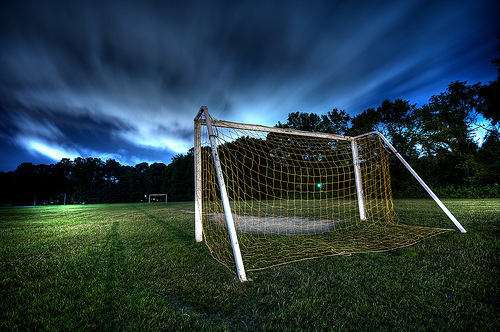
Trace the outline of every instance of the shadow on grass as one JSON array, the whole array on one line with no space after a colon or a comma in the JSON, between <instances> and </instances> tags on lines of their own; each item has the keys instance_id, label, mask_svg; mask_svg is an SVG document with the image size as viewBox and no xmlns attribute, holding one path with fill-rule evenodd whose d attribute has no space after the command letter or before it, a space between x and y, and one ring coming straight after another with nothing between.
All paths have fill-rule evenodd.
<instances>
[{"instance_id":1,"label":"shadow on grass","mask_svg":"<svg viewBox=\"0 0 500 332\"><path fill-rule=\"evenodd\" d=\"M184 228L176 226L171 222L167 222L165 219L146 210L137 206L133 205L132 207L137 210L151 220L158 224L170 234L172 235L172 241L178 241L184 245L192 246L194 242L194 235L189 232ZM193 226L193 233L194 231L194 224ZM197 247L196 245L192 247Z\"/></svg>"},{"instance_id":2,"label":"shadow on grass","mask_svg":"<svg viewBox=\"0 0 500 332\"><path fill-rule=\"evenodd\" d=\"M119 234L119 222L114 222L106 238L106 253L108 256L108 260L106 268L106 276L104 288L105 297L104 298L104 303L103 314L108 319L104 319L104 321L112 323L118 320L117 316L116 300L119 294L118 288L119 278L119 274L122 273L125 268L125 261L124 246Z\"/></svg>"}]
</instances>

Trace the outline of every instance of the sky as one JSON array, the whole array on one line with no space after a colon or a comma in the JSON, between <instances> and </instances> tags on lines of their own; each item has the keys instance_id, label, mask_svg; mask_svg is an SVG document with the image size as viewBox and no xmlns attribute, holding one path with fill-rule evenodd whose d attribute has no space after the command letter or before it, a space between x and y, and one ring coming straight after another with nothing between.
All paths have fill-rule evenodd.
<instances>
[{"instance_id":1,"label":"sky","mask_svg":"<svg viewBox=\"0 0 500 332\"><path fill-rule=\"evenodd\" d=\"M273 126L279 121L286 122L288 114L295 111L324 114L334 108L345 109L352 117L370 107L378 107L386 99L402 98L420 106L428 102L431 96L444 92L451 81L484 82L496 81L497 74L491 60L498 58L500 5L494 0L424 0L274 1L270 0L232 1L189 0L175 1L111 1L101 0L47 1L3 0L0 5L0 172L14 171L22 162L53 164L64 158L95 157L104 160L112 158L125 165L160 162L168 164L173 156L187 152L193 145L193 119L202 105L207 106L212 116L217 119Z\"/></svg>"}]
</instances>

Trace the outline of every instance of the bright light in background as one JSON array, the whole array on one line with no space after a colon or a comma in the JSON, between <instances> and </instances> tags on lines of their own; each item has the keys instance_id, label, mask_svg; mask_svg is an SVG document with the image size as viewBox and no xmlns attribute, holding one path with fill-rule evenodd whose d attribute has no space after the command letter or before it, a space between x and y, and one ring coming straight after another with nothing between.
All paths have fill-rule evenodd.
<instances>
[{"instance_id":1,"label":"bright light in background","mask_svg":"<svg viewBox=\"0 0 500 332\"><path fill-rule=\"evenodd\" d=\"M144 127L137 131L126 131L118 132L117 135L122 139L134 145L148 148L173 151L175 153L184 153L191 148L193 144L191 140L189 141L184 140L181 138L177 138L169 137L164 134L154 132Z\"/></svg>"},{"instance_id":2,"label":"bright light in background","mask_svg":"<svg viewBox=\"0 0 500 332\"><path fill-rule=\"evenodd\" d=\"M165 160L149 159L133 155L125 151L119 151L119 153L102 153L84 148L80 148L78 151L70 149L65 149L64 147L58 146L32 138L23 138L19 140L20 144L26 148L29 153L42 155L51 159L56 163L66 158L73 160L79 157L84 158L91 157L98 158L104 161L108 159L113 159L123 165L129 165L133 166L137 164L145 162L149 164L158 163L165 163Z\"/></svg>"},{"instance_id":3,"label":"bright light in background","mask_svg":"<svg viewBox=\"0 0 500 332\"><path fill-rule=\"evenodd\" d=\"M47 145L37 141L30 141L25 143L30 151L34 151L41 154L46 156L56 161L59 161L64 158L68 158L73 159L79 156L76 152L63 151L62 149L51 147Z\"/></svg>"}]
</instances>

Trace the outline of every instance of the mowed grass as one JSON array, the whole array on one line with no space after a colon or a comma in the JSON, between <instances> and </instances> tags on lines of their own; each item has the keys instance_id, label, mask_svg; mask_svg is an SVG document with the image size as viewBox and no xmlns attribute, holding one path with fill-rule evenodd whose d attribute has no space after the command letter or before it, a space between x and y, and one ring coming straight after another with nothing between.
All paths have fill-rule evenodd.
<instances>
[{"instance_id":1,"label":"mowed grass","mask_svg":"<svg viewBox=\"0 0 500 332\"><path fill-rule=\"evenodd\" d=\"M194 203L83 205L0 209L0 330L123 330L128 331L151 330L389 330L413 331L418 330L499 330L500 323L500 199L488 200L449 200L444 202L467 230L467 234L451 232L428 239L413 246L388 252L324 258L290 264L248 274L253 281L240 284L232 273L213 259L205 245L194 242ZM430 202L422 200L395 200L395 208L402 223L426 225L434 223L453 229L453 224Z\"/></svg>"}]
</instances>

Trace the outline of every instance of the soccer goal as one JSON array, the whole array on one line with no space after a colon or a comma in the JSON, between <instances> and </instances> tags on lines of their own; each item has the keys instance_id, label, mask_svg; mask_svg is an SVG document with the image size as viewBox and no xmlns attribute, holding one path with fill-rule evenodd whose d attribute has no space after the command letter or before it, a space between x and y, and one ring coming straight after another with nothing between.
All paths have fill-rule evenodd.
<instances>
[{"instance_id":1,"label":"soccer goal","mask_svg":"<svg viewBox=\"0 0 500 332\"><path fill-rule=\"evenodd\" d=\"M389 170L389 154L394 153L448 216L460 231L466 231L450 212L386 139L377 131L354 137L301 131L216 120L211 117L207 108L203 105L195 118L195 237L197 242L205 241L214 258L236 272L240 281L247 281L246 272L292 262L327 256L386 251L411 245L451 229L404 225L400 223L393 207Z\"/></svg>"},{"instance_id":2,"label":"soccer goal","mask_svg":"<svg viewBox=\"0 0 500 332\"><path fill-rule=\"evenodd\" d=\"M167 203L167 194L149 194L149 202L147 203L156 202L163 202Z\"/></svg>"}]
</instances>

